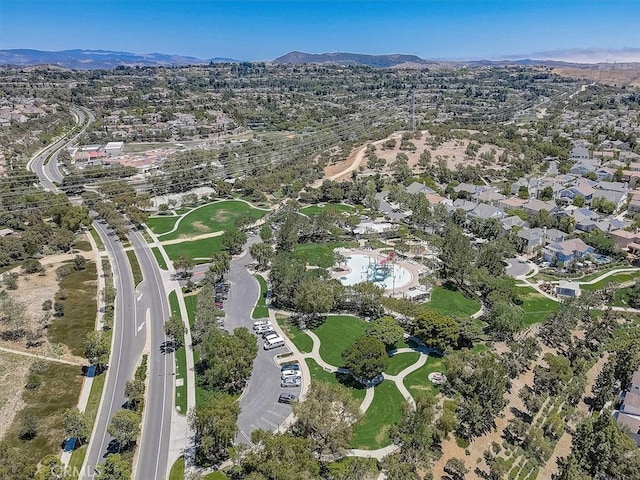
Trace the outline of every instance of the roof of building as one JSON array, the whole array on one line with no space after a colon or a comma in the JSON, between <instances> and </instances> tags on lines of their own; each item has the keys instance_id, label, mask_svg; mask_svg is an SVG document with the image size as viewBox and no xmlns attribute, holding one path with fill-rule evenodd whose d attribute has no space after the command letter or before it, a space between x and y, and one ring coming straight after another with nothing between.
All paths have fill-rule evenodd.
<instances>
[{"instance_id":1,"label":"roof of building","mask_svg":"<svg viewBox=\"0 0 640 480\"><path fill-rule=\"evenodd\" d=\"M575 252L585 252L593 247L588 246L585 242L578 238L574 238L560 242L549 244L548 248L555 251L559 251L568 253Z\"/></svg>"}]
</instances>

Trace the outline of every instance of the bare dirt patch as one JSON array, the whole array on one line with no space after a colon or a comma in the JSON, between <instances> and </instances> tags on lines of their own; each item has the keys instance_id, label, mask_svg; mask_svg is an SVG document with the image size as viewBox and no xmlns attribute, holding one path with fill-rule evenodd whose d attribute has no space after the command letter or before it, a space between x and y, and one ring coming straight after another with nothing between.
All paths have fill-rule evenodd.
<instances>
[{"instance_id":1,"label":"bare dirt patch","mask_svg":"<svg viewBox=\"0 0 640 480\"><path fill-rule=\"evenodd\" d=\"M202 222L198 221L194 221L196 222L192 222L192 226L197 230L203 232L208 232L211 230L209 226L208 226Z\"/></svg>"},{"instance_id":2,"label":"bare dirt patch","mask_svg":"<svg viewBox=\"0 0 640 480\"><path fill-rule=\"evenodd\" d=\"M34 359L27 357L4 352L0 352L0 384L2 387L0 390L0 418L3 420L0 423L0 438L3 438L14 418L24 405L22 398L22 394L29 367Z\"/></svg>"},{"instance_id":3,"label":"bare dirt patch","mask_svg":"<svg viewBox=\"0 0 640 480\"><path fill-rule=\"evenodd\" d=\"M636 64L634 65L626 65L615 68L604 69L600 67L596 67L588 69L583 68L571 67L554 68L552 72L562 77L579 78L593 82L616 86L622 86L627 85L636 87L640 85L640 65Z\"/></svg>"}]
</instances>

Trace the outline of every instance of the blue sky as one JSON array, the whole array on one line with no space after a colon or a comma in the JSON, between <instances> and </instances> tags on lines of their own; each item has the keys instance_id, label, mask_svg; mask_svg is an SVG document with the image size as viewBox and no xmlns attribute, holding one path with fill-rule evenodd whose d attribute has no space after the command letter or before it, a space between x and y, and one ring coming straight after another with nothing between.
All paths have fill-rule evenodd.
<instances>
[{"instance_id":1,"label":"blue sky","mask_svg":"<svg viewBox=\"0 0 640 480\"><path fill-rule=\"evenodd\" d=\"M317 53L335 51L377 54L388 53L410 53L426 58L466 59L491 58L559 49L640 47L640 0L416 0L394 1L349 0L309 1L247 0L225 1L190 0L0 0L0 48L30 48L44 50L58 50L78 48L114 50L141 53L159 52L193 56L201 58L230 57L242 60L269 60L293 50Z\"/></svg>"}]
</instances>

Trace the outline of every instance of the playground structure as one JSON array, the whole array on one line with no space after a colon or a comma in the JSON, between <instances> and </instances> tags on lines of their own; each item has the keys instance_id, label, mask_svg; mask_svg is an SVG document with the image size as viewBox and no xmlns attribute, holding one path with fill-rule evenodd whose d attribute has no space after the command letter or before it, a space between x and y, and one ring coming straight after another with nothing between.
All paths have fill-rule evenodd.
<instances>
[{"instance_id":1,"label":"playground structure","mask_svg":"<svg viewBox=\"0 0 640 480\"><path fill-rule=\"evenodd\" d=\"M415 280L417 281L417 276L409 270L408 266L403 266L406 262L398 260L394 252L381 252L341 251L344 255L344 268L336 268L336 277L340 280L343 285L352 285L365 282L372 282L386 290L393 292L399 289L404 289Z\"/></svg>"}]
</instances>

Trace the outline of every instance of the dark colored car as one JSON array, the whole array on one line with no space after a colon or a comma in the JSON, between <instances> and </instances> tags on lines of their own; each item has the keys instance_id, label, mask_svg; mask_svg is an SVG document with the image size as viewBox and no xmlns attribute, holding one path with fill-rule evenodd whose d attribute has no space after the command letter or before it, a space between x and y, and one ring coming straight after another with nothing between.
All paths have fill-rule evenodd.
<instances>
[{"instance_id":1,"label":"dark colored car","mask_svg":"<svg viewBox=\"0 0 640 480\"><path fill-rule=\"evenodd\" d=\"M280 403L284 403L289 404L297 400L297 399L296 395L289 393L281 393L278 399L279 404Z\"/></svg>"},{"instance_id":2,"label":"dark colored car","mask_svg":"<svg viewBox=\"0 0 640 480\"><path fill-rule=\"evenodd\" d=\"M288 363L290 364L285 364L281 365L281 371L290 370L300 370L300 365L297 363Z\"/></svg>"}]
</instances>

